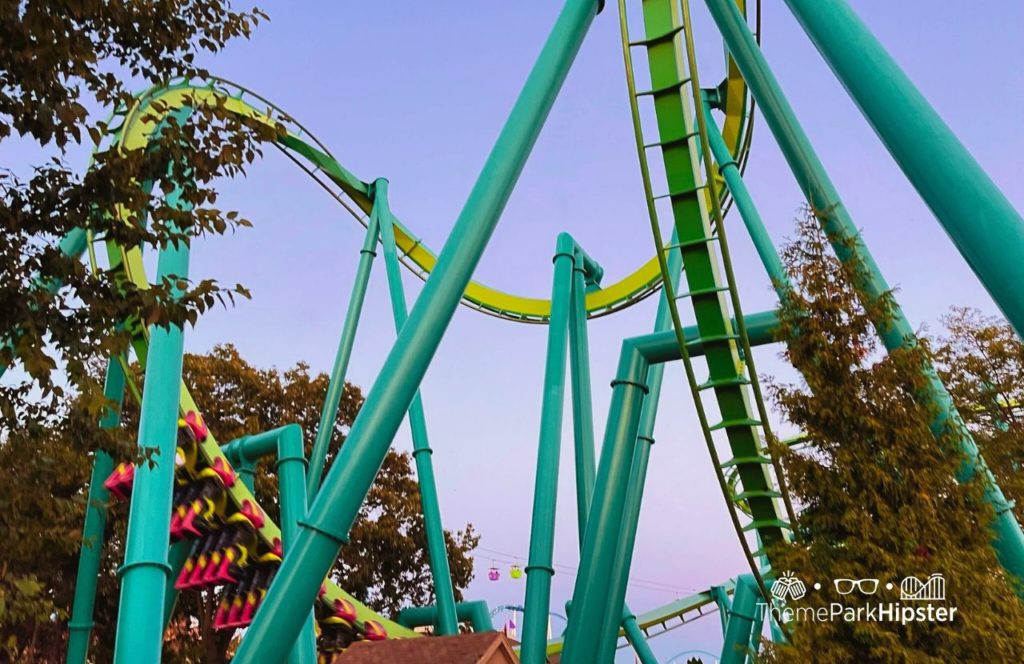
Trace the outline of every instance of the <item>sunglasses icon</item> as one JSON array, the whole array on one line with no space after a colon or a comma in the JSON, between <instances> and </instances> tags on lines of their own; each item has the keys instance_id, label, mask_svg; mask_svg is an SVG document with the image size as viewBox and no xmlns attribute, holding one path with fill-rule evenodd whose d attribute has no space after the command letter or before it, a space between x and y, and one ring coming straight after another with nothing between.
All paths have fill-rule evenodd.
<instances>
[{"instance_id":1,"label":"sunglasses icon","mask_svg":"<svg viewBox=\"0 0 1024 664\"><path fill-rule=\"evenodd\" d=\"M851 579L835 579L833 583L838 594L845 595L851 594L855 588L862 594L867 595L872 595L876 593L879 583L879 579L861 579L857 580Z\"/></svg>"}]
</instances>

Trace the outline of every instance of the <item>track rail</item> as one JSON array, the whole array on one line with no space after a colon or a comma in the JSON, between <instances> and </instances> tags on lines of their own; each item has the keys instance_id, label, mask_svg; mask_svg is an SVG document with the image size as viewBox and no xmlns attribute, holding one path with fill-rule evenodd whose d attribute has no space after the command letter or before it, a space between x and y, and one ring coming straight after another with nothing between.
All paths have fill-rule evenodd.
<instances>
[{"instance_id":1,"label":"track rail","mask_svg":"<svg viewBox=\"0 0 1024 664\"><path fill-rule=\"evenodd\" d=\"M793 519L785 487L772 478L770 468L776 465L764 443L771 435L736 290L720 202L717 174L711 167L694 51L687 0L642 0L643 37L630 37L626 0L619 1L623 50L641 172L656 246L662 248L661 216L671 218L679 241L672 247L682 251L686 292L677 294L666 279L666 294L688 381L706 443L743 552L764 596L768 593L754 557L765 550L754 551L746 533L753 531L766 546L788 539ZM704 343L708 380L700 382L683 338L679 301L688 301ZM656 140L646 141L640 105L645 97L652 101ZM667 192L656 195L651 174L650 152L659 154ZM636 81L639 77L632 53L641 48L646 56L649 88L638 91ZM725 473L733 467L744 490L738 494L730 491ZM669 274L664 249L657 255L663 274ZM732 456L721 462L718 447L722 440ZM711 407L718 411L715 423L709 413L709 394L715 395ZM707 166L706 176L701 171L701 161Z\"/></svg>"},{"instance_id":2,"label":"track rail","mask_svg":"<svg viewBox=\"0 0 1024 664\"><path fill-rule=\"evenodd\" d=\"M647 639L654 638L716 612L718 608L710 589L674 601L646 612L636 617L637 623ZM550 656L562 652L564 645L564 639L559 637L548 642L547 655ZM722 585L727 594L734 593L735 585L732 580ZM620 637L625 635L620 630Z\"/></svg>"}]
</instances>

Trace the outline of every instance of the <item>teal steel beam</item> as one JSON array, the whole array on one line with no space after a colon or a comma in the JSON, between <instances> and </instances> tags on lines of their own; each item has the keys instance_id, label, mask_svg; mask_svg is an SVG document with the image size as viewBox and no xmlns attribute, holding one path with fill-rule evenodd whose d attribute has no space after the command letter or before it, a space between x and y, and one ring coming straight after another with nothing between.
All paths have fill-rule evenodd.
<instances>
[{"instance_id":1,"label":"teal steel beam","mask_svg":"<svg viewBox=\"0 0 1024 664\"><path fill-rule=\"evenodd\" d=\"M477 265L598 8L596 0L567 0L451 233L426 284L353 425L348 438L301 526L293 555L283 563L235 656L237 664L283 660L288 641L298 634L303 617L294 609L311 604L344 542L398 428Z\"/></svg>"},{"instance_id":2,"label":"teal steel beam","mask_svg":"<svg viewBox=\"0 0 1024 664\"><path fill-rule=\"evenodd\" d=\"M764 222L748 190L733 156L730 152L718 127L712 118L709 106L706 102L703 109L707 120L706 124L711 152L758 255L781 301L785 299L787 293L791 288L787 272L779 254L768 232Z\"/></svg>"},{"instance_id":3,"label":"teal steel beam","mask_svg":"<svg viewBox=\"0 0 1024 664\"><path fill-rule=\"evenodd\" d=\"M720 664L745 664L748 655L752 629L759 609L758 600L760 593L757 585L752 575L742 575L737 578L736 587L731 607L729 608L722 653L720 659Z\"/></svg>"},{"instance_id":4,"label":"teal steel beam","mask_svg":"<svg viewBox=\"0 0 1024 664\"><path fill-rule=\"evenodd\" d=\"M627 508L627 496L632 476L644 394L648 391L649 369L651 365L681 359L675 331L664 331L624 340L617 378L613 383L613 394L594 494L595 500L588 517L586 537L572 602L573 606L583 607L571 615L566 633L563 660L566 664L579 664L600 661L600 650L607 641L607 631L614 633L623 616L620 612L624 604L625 583L615 577L624 566L616 560L625 553L618 549ZM778 323L775 311L744 316L751 347L773 342ZM690 356L699 356L704 352L696 327L683 328ZM632 524L627 524L626 535L635 538L635 518Z\"/></svg>"},{"instance_id":5,"label":"teal steel beam","mask_svg":"<svg viewBox=\"0 0 1024 664\"><path fill-rule=\"evenodd\" d=\"M306 516L307 508L306 461L304 454L302 428L294 424L283 427L280 435L276 468L279 484L279 499L281 511L281 524L283 553L286 558L293 547L298 531L298 521ZM316 664L318 657L316 645L315 618L311 604L308 609L306 622L292 648L289 660L290 664Z\"/></svg>"},{"instance_id":6,"label":"teal steel beam","mask_svg":"<svg viewBox=\"0 0 1024 664\"><path fill-rule=\"evenodd\" d=\"M572 270L571 304L569 314L569 355L573 417L578 536L579 546L582 547L596 472L595 443L587 326L587 316L585 302L587 274L582 251L577 245Z\"/></svg>"},{"instance_id":7,"label":"teal steel beam","mask_svg":"<svg viewBox=\"0 0 1024 664\"><path fill-rule=\"evenodd\" d=\"M456 602L456 612L459 622L468 622L472 627L474 632L493 631L494 627L486 602L482 601ZM401 610L396 620L399 624L412 629L417 627L432 626L436 625L438 618L438 610L436 605L416 607L408 607Z\"/></svg>"},{"instance_id":8,"label":"teal steel beam","mask_svg":"<svg viewBox=\"0 0 1024 664\"><path fill-rule=\"evenodd\" d=\"M93 613L103 547L109 495L103 483L113 470L113 459L105 452L99 449L95 453L83 528L82 540L69 629L67 664L85 664L93 622ZM99 425L101 429L112 429L119 426L125 386L125 376L122 365L115 359L109 359L107 366L104 387L104 397L113 404L103 412Z\"/></svg>"},{"instance_id":9,"label":"teal steel beam","mask_svg":"<svg viewBox=\"0 0 1024 664\"><path fill-rule=\"evenodd\" d=\"M785 0L788 6L916 190L927 204L1002 312L1020 335L1024 335L1024 265L1024 220L874 35L844 0Z\"/></svg>"},{"instance_id":10,"label":"teal steel beam","mask_svg":"<svg viewBox=\"0 0 1024 664\"><path fill-rule=\"evenodd\" d=\"M630 340L651 364L656 364L680 360L680 351L675 331L669 330L631 338ZM747 329L751 347L774 343L779 323L777 313L773 310L744 315L744 322ZM692 356L703 356L704 349L696 326L686 326L683 330L688 352ZM732 318L732 325L737 322Z\"/></svg>"},{"instance_id":11,"label":"teal steel beam","mask_svg":"<svg viewBox=\"0 0 1024 664\"><path fill-rule=\"evenodd\" d=\"M748 650L751 654L751 661L756 662L756 654L759 652L766 613L770 604L766 602L758 602L756 608L751 626L750 641L748 645ZM781 630L776 625L776 629Z\"/></svg>"},{"instance_id":12,"label":"teal steel beam","mask_svg":"<svg viewBox=\"0 0 1024 664\"><path fill-rule=\"evenodd\" d=\"M296 424L291 424L250 436L241 437L221 447L232 466L248 465L253 467L257 459L276 452L275 470L278 477L282 543L284 558L288 557L298 531L298 523L306 514L307 495L306 484L307 480L302 428ZM288 660L290 664L317 664L317 656L314 612L309 609L306 621L293 646Z\"/></svg>"},{"instance_id":13,"label":"teal steel beam","mask_svg":"<svg viewBox=\"0 0 1024 664\"><path fill-rule=\"evenodd\" d=\"M657 658L647 641L646 636L639 626L635 614L629 609L628 605L624 604L621 621L622 629L625 637L632 647L638 661L642 664L658 664ZM614 645L618 633L614 633L612 656L614 658Z\"/></svg>"},{"instance_id":14,"label":"teal steel beam","mask_svg":"<svg viewBox=\"0 0 1024 664\"><path fill-rule=\"evenodd\" d=\"M664 363L657 363L652 365L648 373L647 382L649 391L644 401L640 419L623 520L622 533L616 544L616 555L611 584L615 597L620 591L624 597L635 544L636 532L641 510L647 470L654 441L654 432L664 371ZM636 623L636 617L624 601L622 629L642 664L657 664L657 659ZM664 288L660 296L654 326L654 333L672 331L672 320ZM682 268L682 255L677 249L667 256L668 271L672 278L673 293L679 282ZM601 657L612 657L618 630L610 630L608 634L600 635L605 640L601 646ZM679 239L674 229L670 244L675 244Z\"/></svg>"},{"instance_id":15,"label":"teal steel beam","mask_svg":"<svg viewBox=\"0 0 1024 664\"><path fill-rule=\"evenodd\" d=\"M586 534L572 600L572 611L565 634L565 647L561 661L565 664L592 664L598 661L599 638L606 623L610 622L613 630L621 623L624 598L612 596L611 580L616 556L616 543L619 538L643 401L648 389L646 381L650 364L631 339L625 339L615 380L598 470L593 502L587 521Z\"/></svg>"},{"instance_id":16,"label":"teal steel beam","mask_svg":"<svg viewBox=\"0 0 1024 664\"><path fill-rule=\"evenodd\" d=\"M346 380L346 376L376 252L379 230L378 218L371 215L368 225L358 264L335 359L330 376L330 380L312 450L307 477L307 498L311 503L319 488Z\"/></svg>"},{"instance_id":17,"label":"teal steel beam","mask_svg":"<svg viewBox=\"0 0 1024 664\"><path fill-rule=\"evenodd\" d=\"M251 493L255 494L255 474L257 466L256 460L248 457L242 457L238 462L232 464L234 469L243 485L247 487Z\"/></svg>"},{"instance_id":18,"label":"teal steel beam","mask_svg":"<svg viewBox=\"0 0 1024 664\"><path fill-rule=\"evenodd\" d=\"M117 664L161 661L165 591L171 571L168 562L169 534L174 478L184 340L182 327L175 325L164 327L153 325L149 329L149 343L139 425L138 446L142 461L136 466L130 504L125 550L125 562L120 571L122 579L114 660ZM189 247L185 242L171 242L160 251L157 280L175 283L188 279ZM183 205L180 186L167 196L168 205ZM173 294L180 297L180 290L175 284Z\"/></svg>"},{"instance_id":19,"label":"teal steel beam","mask_svg":"<svg viewBox=\"0 0 1024 664\"><path fill-rule=\"evenodd\" d=\"M728 621L729 609L730 611L732 603L728 593L728 589L724 586L712 586L709 591L715 602L718 608L723 634L725 633Z\"/></svg>"},{"instance_id":20,"label":"teal steel beam","mask_svg":"<svg viewBox=\"0 0 1024 664\"><path fill-rule=\"evenodd\" d=\"M165 630L169 623L176 605L179 592L174 586L182 567L190 555L193 542L189 540L182 540L171 545L168 554L168 562L171 572L166 582L164 602L163 622Z\"/></svg>"},{"instance_id":21,"label":"teal steel beam","mask_svg":"<svg viewBox=\"0 0 1024 664\"><path fill-rule=\"evenodd\" d=\"M526 570L526 589L520 657L523 664L543 664L546 660L547 622L550 605L551 580L554 574L553 561L558 475L565 386L566 356L574 275L576 242L566 233L560 233L556 242L556 251L553 258L554 269L542 401L529 552Z\"/></svg>"},{"instance_id":22,"label":"teal steel beam","mask_svg":"<svg viewBox=\"0 0 1024 664\"><path fill-rule=\"evenodd\" d=\"M408 412L413 442L413 455L416 466L428 553L438 612L437 632L442 635L451 635L459 633L454 594L432 459L432 450L430 446L421 391L417 390L410 405ZM377 217L376 222L380 229L384 257L396 333L400 333L407 320L407 308L393 224L388 202L388 180L377 179L374 186L374 205L371 215Z\"/></svg>"},{"instance_id":23,"label":"teal steel beam","mask_svg":"<svg viewBox=\"0 0 1024 664\"><path fill-rule=\"evenodd\" d=\"M569 326L570 365L571 371L576 472L577 508L579 544L582 550L595 479L594 454L594 436L585 297L587 283L598 283L603 270L576 244L574 258ZM637 624L635 614L624 604L622 621L623 631L643 664L656 664L656 659ZM681 256L674 252L674 269L678 272L681 265ZM659 365L657 369L659 387L663 368ZM631 502L634 489L631 484L630 490ZM645 401L645 413L650 404ZM649 425L653 430L653 415ZM642 484L636 490L642 493ZM643 462L643 473L647 462Z\"/></svg>"},{"instance_id":24,"label":"teal steel beam","mask_svg":"<svg viewBox=\"0 0 1024 664\"><path fill-rule=\"evenodd\" d=\"M706 116L710 149L728 189L733 198L736 208L745 226L763 265L781 302L785 300L792 291L792 285L782 260L768 232L765 224L748 190L737 165L724 140L716 123L711 120L710 108L706 97L703 107ZM773 641L783 642L786 638L774 620L769 622ZM761 564L767 567L768 563L767 554L761 557ZM720 596L724 603L729 601L723 589ZM760 628L754 630L754 639L760 639ZM722 609L723 632L725 627L726 612ZM763 548L759 535L757 543L759 549ZM758 625L763 619L763 614L759 618Z\"/></svg>"},{"instance_id":25,"label":"teal steel beam","mask_svg":"<svg viewBox=\"0 0 1024 664\"><path fill-rule=\"evenodd\" d=\"M595 479L594 436L585 297L587 283L597 283L589 274L602 269L594 261L588 263L586 254L577 244L575 254L569 322L570 371L572 391L578 526L579 544L582 549ZM635 614L624 603L622 623L624 633L643 664L656 664L656 659L636 621ZM657 372L660 376L663 368L659 365Z\"/></svg>"},{"instance_id":26,"label":"teal steel beam","mask_svg":"<svg viewBox=\"0 0 1024 664\"><path fill-rule=\"evenodd\" d=\"M779 146L823 227L838 258L852 270L858 290L871 304L886 296L891 290L871 255L783 93L740 13L730 0L706 0L709 10ZM964 482L979 473L984 489L984 500L993 506L995 516L992 526L994 533L994 548L1003 567L1019 580L1024 580L1024 534L1012 511L1012 507L1003 494L966 429L948 393L931 366L926 368L927 383L919 399L937 413L931 427L938 436L951 429L965 458L958 479ZM917 342L913 329L896 300L892 299L885 316L873 321L886 348L890 351L911 346Z\"/></svg>"}]
</instances>

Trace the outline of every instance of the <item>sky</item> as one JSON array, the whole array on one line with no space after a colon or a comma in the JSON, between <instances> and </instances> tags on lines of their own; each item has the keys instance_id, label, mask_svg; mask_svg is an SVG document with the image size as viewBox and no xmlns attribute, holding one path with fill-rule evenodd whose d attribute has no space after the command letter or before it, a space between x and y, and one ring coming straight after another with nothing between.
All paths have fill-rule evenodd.
<instances>
[{"instance_id":1,"label":"sky","mask_svg":"<svg viewBox=\"0 0 1024 664\"><path fill-rule=\"evenodd\" d=\"M359 178L389 178L391 207L436 252L448 234L561 5L553 1L430 3L390 0L370 3L338 2L266 3L271 22L202 63L212 72L261 93L303 123ZM495 605L522 605L526 583L508 577L509 561L526 565L547 327L508 323L460 307L422 385L443 516L449 529L472 523L482 537L475 578L466 595ZM606 284L616 280L653 255L633 141L615 5L597 17L475 275L479 281L523 295L548 296L555 235L569 231L606 269ZM253 219L256 227L194 246L191 276L247 285L254 300L206 314L186 336L187 351L200 352L229 341L254 365L286 368L302 360L318 371L330 371L364 232L334 201L274 149L242 179L222 183L219 204ZM764 52L845 202L913 325L938 331L938 319L953 305L970 305L995 314L995 306L781 2L765 2ZM1021 113L1024 96L1024 5L1007 0L972 3L855 0L852 5L1016 207L1024 208ZM737 575L745 567L677 363L668 366L627 602L639 613ZM757 121L746 181L777 244L790 235L803 198L763 122ZM594 407L600 441L621 339L651 331L656 300L652 298L615 316L596 319L590 325ZM395 338L382 266L375 266L348 380L368 389ZM569 413L563 435L552 609L563 614L578 562ZM731 243L743 308L748 313L773 307L773 293L747 237L734 230ZM722 632L714 615L651 641L661 661L687 649L720 650ZM722 47L701 2L694 2L695 26L705 85L722 74ZM757 351L758 372L784 382L796 379L771 346ZM403 424L394 446L411 450L408 428ZM423 285L405 274L410 303ZM492 561L503 571L501 581L486 580Z\"/></svg>"}]
</instances>

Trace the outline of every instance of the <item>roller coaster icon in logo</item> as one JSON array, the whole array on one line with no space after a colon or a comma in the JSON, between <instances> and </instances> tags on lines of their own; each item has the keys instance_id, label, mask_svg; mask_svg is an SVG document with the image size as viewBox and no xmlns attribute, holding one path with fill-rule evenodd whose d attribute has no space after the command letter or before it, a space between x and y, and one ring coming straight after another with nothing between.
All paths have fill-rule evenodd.
<instances>
[{"instance_id":1,"label":"roller coaster icon in logo","mask_svg":"<svg viewBox=\"0 0 1024 664\"><path fill-rule=\"evenodd\" d=\"M772 586L771 593L774 598L784 603L789 599L798 600L806 595L807 590L803 582L790 571L786 571Z\"/></svg>"},{"instance_id":2,"label":"roller coaster icon in logo","mask_svg":"<svg viewBox=\"0 0 1024 664\"><path fill-rule=\"evenodd\" d=\"M910 601L944 601L946 590L945 579L941 573L932 573L925 582L913 576L909 576L903 579L900 585L900 592L901 600Z\"/></svg>"}]
</instances>

